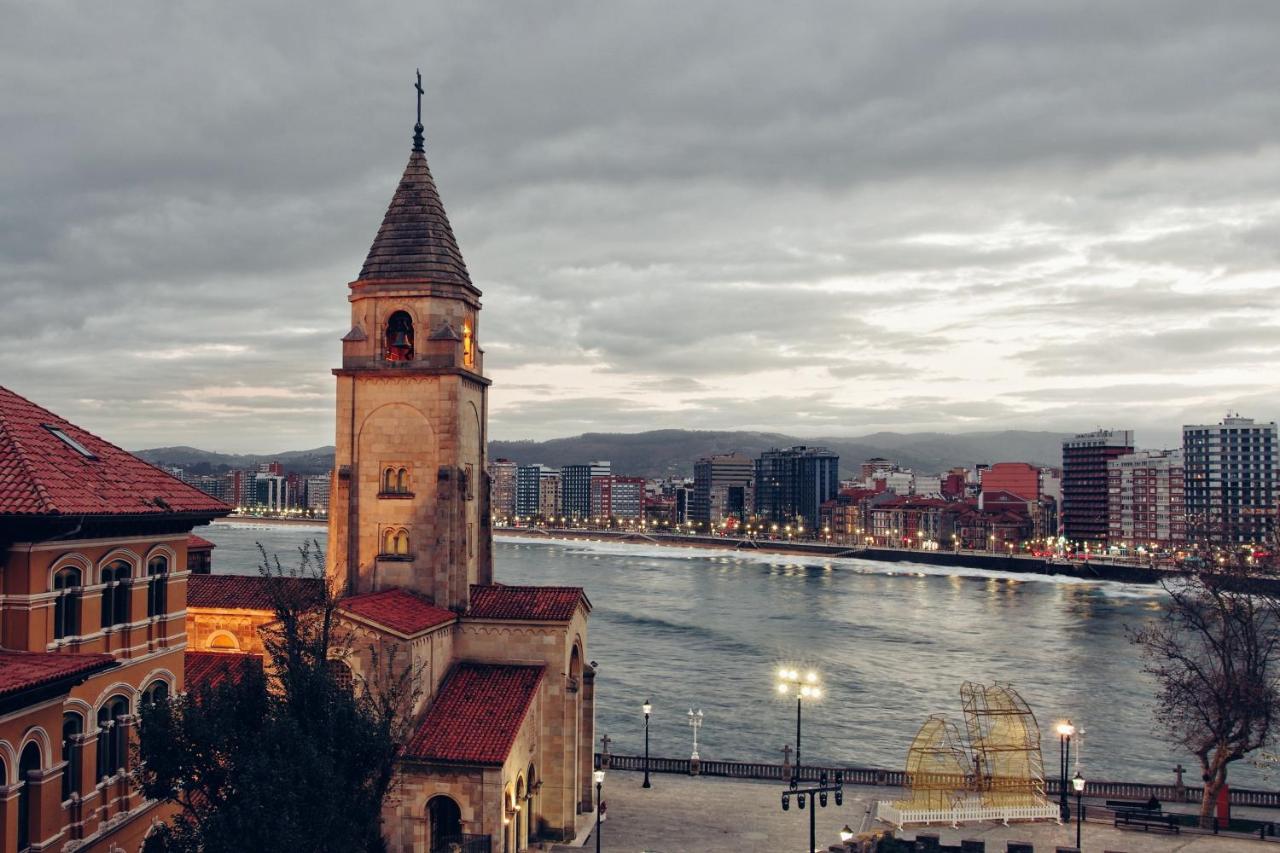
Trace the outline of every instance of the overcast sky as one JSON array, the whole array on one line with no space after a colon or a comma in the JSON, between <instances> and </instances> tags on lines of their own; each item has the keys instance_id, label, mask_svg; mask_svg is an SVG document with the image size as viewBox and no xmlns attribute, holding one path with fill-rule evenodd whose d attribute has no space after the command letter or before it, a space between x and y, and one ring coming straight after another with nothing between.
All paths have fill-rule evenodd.
<instances>
[{"instance_id":1,"label":"overcast sky","mask_svg":"<svg viewBox=\"0 0 1280 853\"><path fill-rule=\"evenodd\" d=\"M413 122L413 68L422 66L428 158L485 307L478 330L491 377L491 437L509 439L671 427L769 429L810 436L929 430L1137 428L1143 446L1173 442L1181 422L1216 422L1229 408L1268 422L1280 415L1280 3L1093 2L571 3L12 3L0 1L0 382L129 449L183 443L217 450L269 452L331 443L337 341L350 325L347 295L407 159Z\"/></svg>"}]
</instances>

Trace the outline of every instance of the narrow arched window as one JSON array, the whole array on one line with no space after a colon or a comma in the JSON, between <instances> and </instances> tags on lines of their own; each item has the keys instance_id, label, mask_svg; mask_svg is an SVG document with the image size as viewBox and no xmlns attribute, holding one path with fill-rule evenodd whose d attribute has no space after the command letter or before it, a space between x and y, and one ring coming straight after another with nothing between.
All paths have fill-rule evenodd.
<instances>
[{"instance_id":1,"label":"narrow arched window","mask_svg":"<svg viewBox=\"0 0 1280 853\"><path fill-rule=\"evenodd\" d=\"M29 743L22 752L19 763L19 776L18 781L20 785L18 800L18 850L23 851L29 849L32 838L41 839L40 827L34 825L31 803L31 795L32 783L27 774L40 770L42 762L39 746L35 743Z\"/></svg>"},{"instance_id":2,"label":"narrow arched window","mask_svg":"<svg viewBox=\"0 0 1280 853\"><path fill-rule=\"evenodd\" d=\"M390 493L394 490L395 484L395 470L390 467L383 470L381 489L382 493Z\"/></svg>"},{"instance_id":3,"label":"narrow arched window","mask_svg":"<svg viewBox=\"0 0 1280 853\"><path fill-rule=\"evenodd\" d=\"M167 683L161 680L156 680L145 689L143 696L143 704L154 704L167 701L169 694L169 688Z\"/></svg>"},{"instance_id":4,"label":"narrow arched window","mask_svg":"<svg viewBox=\"0 0 1280 853\"><path fill-rule=\"evenodd\" d=\"M103 584L101 624L104 628L128 622L129 618L129 582L131 575L131 566L123 560L116 560L102 570L102 580Z\"/></svg>"},{"instance_id":5,"label":"narrow arched window","mask_svg":"<svg viewBox=\"0 0 1280 853\"><path fill-rule=\"evenodd\" d=\"M169 566L169 562L166 556L155 556L148 563L148 617L164 616L167 612L167 585Z\"/></svg>"},{"instance_id":6,"label":"narrow arched window","mask_svg":"<svg viewBox=\"0 0 1280 853\"><path fill-rule=\"evenodd\" d=\"M407 556L409 553L409 538L406 530L400 529L396 535L395 540L395 554L399 556Z\"/></svg>"},{"instance_id":7,"label":"narrow arched window","mask_svg":"<svg viewBox=\"0 0 1280 853\"><path fill-rule=\"evenodd\" d=\"M62 801L68 801L72 794L80 792L82 771L81 748L81 740L84 724L82 716L74 712L65 712L63 719L61 750L61 759L66 762L62 779Z\"/></svg>"},{"instance_id":8,"label":"narrow arched window","mask_svg":"<svg viewBox=\"0 0 1280 853\"><path fill-rule=\"evenodd\" d=\"M350 694L354 689L354 677L351 667L345 661L331 658L327 660L326 665L333 684L339 690Z\"/></svg>"},{"instance_id":9,"label":"narrow arched window","mask_svg":"<svg viewBox=\"0 0 1280 853\"><path fill-rule=\"evenodd\" d=\"M385 357L387 361L403 362L412 360L414 356L414 333L412 320L407 312L401 311L396 311L389 317L386 328L385 341Z\"/></svg>"},{"instance_id":10,"label":"narrow arched window","mask_svg":"<svg viewBox=\"0 0 1280 853\"><path fill-rule=\"evenodd\" d=\"M73 567L65 567L54 574L53 586L56 593L54 612L54 638L58 639L79 634L79 607L82 576L80 569Z\"/></svg>"},{"instance_id":11,"label":"narrow arched window","mask_svg":"<svg viewBox=\"0 0 1280 853\"><path fill-rule=\"evenodd\" d=\"M473 368L475 363L475 347L473 331L470 323L464 321L463 326L463 363L465 367Z\"/></svg>"},{"instance_id":12,"label":"narrow arched window","mask_svg":"<svg viewBox=\"0 0 1280 853\"><path fill-rule=\"evenodd\" d=\"M401 467L396 474L396 484L395 491L402 494L407 494L409 491L409 475L407 469Z\"/></svg>"},{"instance_id":13,"label":"narrow arched window","mask_svg":"<svg viewBox=\"0 0 1280 853\"><path fill-rule=\"evenodd\" d=\"M127 758L127 734L124 721L129 712L128 701L125 697L117 696L107 701L98 711L97 778L101 779L115 775L118 770L126 768Z\"/></svg>"},{"instance_id":14,"label":"narrow arched window","mask_svg":"<svg viewBox=\"0 0 1280 853\"><path fill-rule=\"evenodd\" d=\"M384 532L383 541L382 553L388 555L395 554L395 531L389 528Z\"/></svg>"}]
</instances>

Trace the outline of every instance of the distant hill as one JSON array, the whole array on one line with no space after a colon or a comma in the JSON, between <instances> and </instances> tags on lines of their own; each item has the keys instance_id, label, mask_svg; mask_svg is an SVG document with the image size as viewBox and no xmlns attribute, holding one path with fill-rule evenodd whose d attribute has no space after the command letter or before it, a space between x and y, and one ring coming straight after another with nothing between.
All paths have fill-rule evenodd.
<instances>
[{"instance_id":1,"label":"distant hill","mask_svg":"<svg viewBox=\"0 0 1280 853\"><path fill-rule=\"evenodd\" d=\"M541 463L553 466L598 459L609 459L615 472L651 477L692 474L693 461L700 456L737 451L752 457L770 448L803 445L827 447L840 455L842 475L853 475L863 460L879 456L923 473L937 473L958 465L971 466L978 462L1023 461L1041 465L1061 465L1061 442L1066 434L1026 431L977 432L960 434L926 433L903 434L886 432L857 437L798 438L776 432L659 430L633 434L589 433L578 436L544 441L490 442L490 459L506 457L522 464Z\"/></svg>"},{"instance_id":2,"label":"distant hill","mask_svg":"<svg viewBox=\"0 0 1280 853\"><path fill-rule=\"evenodd\" d=\"M853 475L864 459L881 456L922 473L937 473L957 465L971 466L978 462L1023 461L1041 465L1060 465L1063 434L1018 430L954 434L936 433L879 433L857 437L801 438L778 433L728 431L658 430L639 433L593 433L544 441L491 441L490 458L510 458L522 464L542 463L556 467L573 462L609 459L615 472L650 477L691 474L693 461L700 456L737 451L752 457L769 448L804 445L828 447L840 455L842 475ZM137 451L137 455L155 464L180 466L194 473L214 473L234 468L254 468L262 462L279 461L289 470L304 474L323 473L333 467L333 446L271 454L220 454L182 446Z\"/></svg>"},{"instance_id":3,"label":"distant hill","mask_svg":"<svg viewBox=\"0 0 1280 853\"><path fill-rule=\"evenodd\" d=\"M219 473L234 469L255 469L259 464L280 461L288 471L303 474L323 474L332 469L335 447L331 445L308 450L289 451L273 454L223 454L186 446L167 447L133 451L138 456L155 465L179 466L194 474L204 474Z\"/></svg>"}]
</instances>

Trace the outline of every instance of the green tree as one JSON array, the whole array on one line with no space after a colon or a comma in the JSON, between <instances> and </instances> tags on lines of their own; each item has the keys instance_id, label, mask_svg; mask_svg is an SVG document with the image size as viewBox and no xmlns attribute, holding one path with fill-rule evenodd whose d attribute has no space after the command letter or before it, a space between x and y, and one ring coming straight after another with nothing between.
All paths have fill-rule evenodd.
<instances>
[{"instance_id":1,"label":"green tree","mask_svg":"<svg viewBox=\"0 0 1280 853\"><path fill-rule=\"evenodd\" d=\"M1229 765L1265 745L1280 714L1280 690L1276 689L1280 670L1280 600L1272 590L1275 579L1263 577L1241 564L1200 572L1164 585L1169 595L1160 618L1129 634L1144 656L1144 669L1157 680L1156 718L1175 741L1195 756L1200 764L1204 786L1200 812L1201 825L1211 828L1214 804L1227 778Z\"/></svg>"},{"instance_id":2,"label":"green tree","mask_svg":"<svg viewBox=\"0 0 1280 853\"><path fill-rule=\"evenodd\" d=\"M142 709L138 750L140 783L146 796L178 805L180 811L170 825L159 830L155 848L181 853L216 853L251 850L303 850L317 853L384 850L380 826L382 804L394 781L397 749L407 733L408 709L412 707L414 677L409 667L391 665L398 655L369 649L366 671L375 674L353 685L343 660L353 654L349 642L337 628L337 601L322 579L323 555L317 543L300 549L300 567L287 572L264 552L260 570L272 592L276 622L263 631L265 668L248 661L239 664L234 676Z\"/></svg>"}]
</instances>

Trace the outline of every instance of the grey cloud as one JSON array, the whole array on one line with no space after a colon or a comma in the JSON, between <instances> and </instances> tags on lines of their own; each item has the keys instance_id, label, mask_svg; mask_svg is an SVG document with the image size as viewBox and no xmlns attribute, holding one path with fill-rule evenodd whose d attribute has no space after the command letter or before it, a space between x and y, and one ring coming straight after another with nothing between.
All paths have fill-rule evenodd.
<instances>
[{"instance_id":1,"label":"grey cloud","mask_svg":"<svg viewBox=\"0 0 1280 853\"><path fill-rule=\"evenodd\" d=\"M229 4L105 6L3 2L0 73L8 83L0 114L0 381L127 446L180 441L236 451L331 441L332 368L348 318L345 284L356 274L407 156L414 65L423 65L429 158L475 280L486 293L480 336L492 372L541 365L591 365L600 393L494 385L494 437L685 425L793 430L793 422L974 429L1073 416L1028 408L1062 376L1132 371L1195 387L1201 373L1242 359L1274 365L1278 356L1275 277L1280 76L1273 45L1280 9L1270 1L1234 4L1230 13L1189 0L1051 5L1000 0L910 8L891 2L848 4L571 3L556 7L397 3L383 8ZM1162 418L1183 416L1154 381L1134 381L1135 401ZM973 398L1000 396L1025 369L1013 396L973 403L937 392L945 374ZM744 376L760 380L758 401L731 386ZM504 404L505 393L547 395L537 404ZM883 398L855 408L849 400L868 392Z\"/></svg>"}]
</instances>

